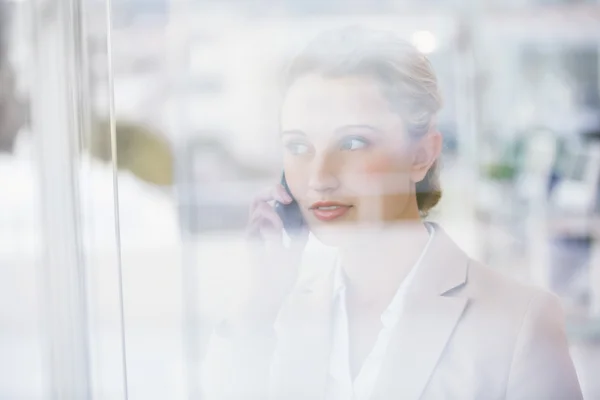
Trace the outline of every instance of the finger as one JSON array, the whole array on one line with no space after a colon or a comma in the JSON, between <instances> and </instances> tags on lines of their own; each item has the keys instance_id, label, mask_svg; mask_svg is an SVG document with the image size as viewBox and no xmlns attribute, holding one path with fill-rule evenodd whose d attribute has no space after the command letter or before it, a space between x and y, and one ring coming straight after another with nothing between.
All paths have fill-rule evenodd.
<instances>
[{"instance_id":1,"label":"finger","mask_svg":"<svg viewBox=\"0 0 600 400\"><path fill-rule=\"evenodd\" d=\"M267 202L273 200L273 187L269 187L263 190L254 197L254 203L258 203Z\"/></svg>"},{"instance_id":2,"label":"finger","mask_svg":"<svg viewBox=\"0 0 600 400\"><path fill-rule=\"evenodd\" d=\"M280 234L283 228L283 223L272 207L266 203L260 203L250 216L247 231L247 236L251 237L267 239L267 233L270 231L276 235ZM273 235L268 235L271 240Z\"/></svg>"},{"instance_id":3,"label":"finger","mask_svg":"<svg viewBox=\"0 0 600 400\"><path fill-rule=\"evenodd\" d=\"M282 247L282 230L274 229L272 225L264 224L259 227L259 231L265 242L269 243L271 247L273 242L278 244L277 248L278 247Z\"/></svg>"},{"instance_id":4,"label":"finger","mask_svg":"<svg viewBox=\"0 0 600 400\"><path fill-rule=\"evenodd\" d=\"M255 197L251 206L251 210L254 210L258 205L272 201L276 201L280 202L284 204L290 204L293 200L291 196L290 196L282 185L278 184L274 186L267 189Z\"/></svg>"},{"instance_id":5,"label":"finger","mask_svg":"<svg viewBox=\"0 0 600 400\"><path fill-rule=\"evenodd\" d=\"M250 223L259 223L257 224L266 227L270 226L274 229L279 230L283 229L283 223L281 219L277 213L272 206L266 203L260 203L255 209L250 219Z\"/></svg>"},{"instance_id":6,"label":"finger","mask_svg":"<svg viewBox=\"0 0 600 400\"><path fill-rule=\"evenodd\" d=\"M281 185L279 184L274 187L274 196L275 200L279 202L284 204L288 204L292 202L293 200L292 196L288 193L288 191Z\"/></svg>"},{"instance_id":7,"label":"finger","mask_svg":"<svg viewBox=\"0 0 600 400\"><path fill-rule=\"evenodd\" d=\"M250 223L247 229L247 235L251 237L266 239L270 239L281 234L282 229L269 220L264 219L260 218L255 220Z\"/></svg>"},{"instance_id":8,"label":"finger","mask_svg":"<svg viewBox=\"0 0 600 400\"><path fill-rule=\"evenodd\" d=\"M261 221L257 221L247 228L246 237L250 243L255 243L260 248L270 248L282 246L282 230L275 228L271 222L263 220Z\"/></svg>"},{"instance_id":9,"label":"finger","mask_svg":"<svg viewBox=\"0 0 600 400\"><path fill-rule=\"evenodd\" d=\"M254 197L250 206L250 212L251 218L254 214L256 209L262 204L270 202L274 200L273 195L273 188L269 188L265 190L258 194Z\"/></svg>"}]
</instances>

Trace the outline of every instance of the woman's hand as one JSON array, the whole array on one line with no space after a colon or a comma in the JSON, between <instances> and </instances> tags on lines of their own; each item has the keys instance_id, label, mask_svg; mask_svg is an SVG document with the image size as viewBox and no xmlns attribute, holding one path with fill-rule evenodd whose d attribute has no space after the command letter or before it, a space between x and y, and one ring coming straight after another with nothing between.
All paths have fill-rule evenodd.
<instances>
[{"instance_id":1,"label":"woman's hand","mask_svg":"<svg viewBox=\"0 0 600 400\"><path fill-rule=\"evenodd\" d=\"M278 184L256 197L253 202L250 209L250 216L247 231L248 239L254 243L258 243L274 245L278 247L282 247L282 237L283 223L279 216L274 209L274 202L278 202L284 204L290 204L293 200L283 187L284 186Z\"/></svg>"},{"instance_id":2,"label":"woman's hand","mask_svg":"<svg viewBox=\"0 0 600 400\"><path fill-rule=\"evenodd\" d=\"M262 315L267 318L274 318L285 297L292 288L296 281L303 251L308 238L308 231L302 232L291 239L289 246L285 246L283 240L283 222L273 207L275 203L290 204L293 200L282 185L278 184L256 197L251 206L249 221L247 229L247 240L249 247L252 281L250 297L244 308L243 312L253 315Z\"/></svg>"}]
</instances>

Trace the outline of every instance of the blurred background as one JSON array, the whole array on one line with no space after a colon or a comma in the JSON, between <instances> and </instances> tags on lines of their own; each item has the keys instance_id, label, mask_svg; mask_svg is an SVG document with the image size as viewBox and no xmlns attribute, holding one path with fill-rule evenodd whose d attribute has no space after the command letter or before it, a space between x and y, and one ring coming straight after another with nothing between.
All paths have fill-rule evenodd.
<instances>
[{"instance_id":1,"label":"blurred background","mask_svg":"<svg viewBox=\"0 0 600 400\"><path fill-rule=\"evenodd\" d=\"M597 372L600 368L600 2L591 0L253 0L0 0L0 399L120 399L199 399L198 370L214 318L233 306L246 286L242 235L250 199L257 190L278 181L281 170L277 127L278 73L307 40L323 29L357 23L397 32L429 56L438 75L446 103L438 122L445 139L442 181L445 197L432 215L472 257L522 281L540 285L558 294L564 303L572 351L586 399L600 399ZM320 256L327 251L314 244L313 254Z\"/></svg>"}]
</instances>

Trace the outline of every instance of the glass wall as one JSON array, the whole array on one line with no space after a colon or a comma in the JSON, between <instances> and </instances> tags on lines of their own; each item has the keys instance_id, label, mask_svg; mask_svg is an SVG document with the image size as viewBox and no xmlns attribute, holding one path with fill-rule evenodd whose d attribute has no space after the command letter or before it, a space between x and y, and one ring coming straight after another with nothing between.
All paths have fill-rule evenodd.
<instances>
[{"instance_id":1,"label":"glass wall","mask_svg":"<svg viewBox=\"0 0 600 400\"><path fill-rule=\"evenodd\" d=\"M7 46L2 58L3 75L12 77L12 91L1 90L7 101L2 103L3 124L18 114L9 102L22 102L24 120L1 133L6 142L2 155L2 220L0 227L2 314L2 345L0 392L2 398L122 398L126 394L120 276L120 254L118 250L117 195L110 151L110 130L99 127L98 114L93 103L93 52L90 39L94 26L87 19L89 5L79 2L25 1L21 2L3 2L3 41ZM107 32L105 7L95 10L102 30ZM102 153L95 142L108 142L108 154ZM112 86L106 80L101 90L112 92ZM108 110L108 101L100 100L101 106ZM106 72L109 66L106 62L99 67Z\"/></svg>"},{"instance_id":2,"label":"glass wall","mask_svg":"<svg viewBox=\"0 0 600 400\"><path fill-rule=\"evenodd\" d=\"M600 350L587 343L599 335L600 301L599 193L600 159L598 140L600 106L597 4L590 2L513 1L478 4L467 0L415 2L375 1L265 1L1 0L4 53L0 59L0 184L0 398L201 399L200 370L210 335L218 319L240 305L250 285L245 238L248 209L254 194L280 180L282 164L279 124L281 72L308 40L327 28L358 24L394 31L431 59L445 102L437 121L444 138L442 180L444 197L428 218L441 224L468 255L518 280L543 286L559 295L566 309L572 350L585 393L592 399L600 393L591 378L600 358ZM314 239L306 249L307 260L333 260L336 254ZM323 273L307 261L301 272L305 279Z\"/></svg>"},{"instance_id":3,"label":"glass wall","mask_svg":"<svg viewBox=\"0 0 600 400\"><path fill-rule=\"evenodd\" d=\"M40 313L38 300L37 261L41 258L40 239L40 211L36 199L40 199L38 182L36 177L37 163L32 148L22 139L28 132L20 127L27 121L27 94L24 84L28 79L19 79L19 75L15 73L16 67L11 67L9 56L11 52L11 36L20 37L20 44L28 42L24 36L26 19L13 17L19 10L18 4L0 4L0 67L2 79L0 101L1 107L0 116L0 181L4 187L0 202L0 317L1 323L0 336L1 372L4 377L0 382L0 391L3 397L20 397L40 398L44 393L42 350L42 337L40 333Z\"/></svg>"}]
</instances>

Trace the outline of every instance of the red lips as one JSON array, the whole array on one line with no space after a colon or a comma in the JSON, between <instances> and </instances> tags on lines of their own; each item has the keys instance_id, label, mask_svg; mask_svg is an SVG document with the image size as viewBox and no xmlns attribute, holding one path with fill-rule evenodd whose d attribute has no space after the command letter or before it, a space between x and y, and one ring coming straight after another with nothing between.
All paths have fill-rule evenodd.
<instances>
[{"instance_id":1,"label":"red lips","mask_svg":"<svg viewBox=\"0 0 600 400\"><path fill-rule=\"evenodd\" d=\"M312 211L316 218L322 221L331 221L339 218L346 214L352 206L351 206L337 202L325 201L317 202L310 206L310 210Z\"/></svg>"}]
</instances>

